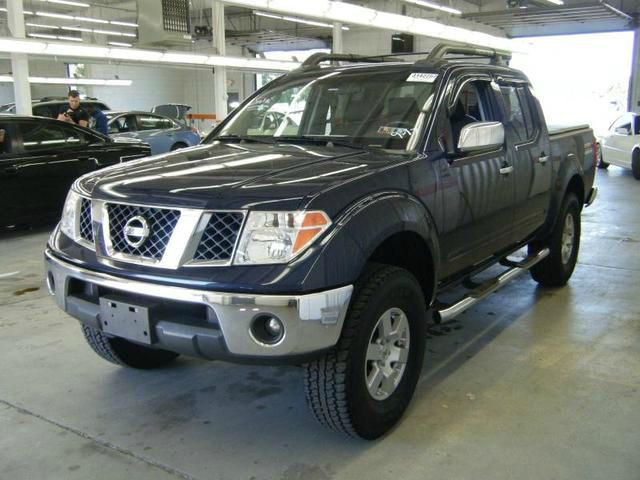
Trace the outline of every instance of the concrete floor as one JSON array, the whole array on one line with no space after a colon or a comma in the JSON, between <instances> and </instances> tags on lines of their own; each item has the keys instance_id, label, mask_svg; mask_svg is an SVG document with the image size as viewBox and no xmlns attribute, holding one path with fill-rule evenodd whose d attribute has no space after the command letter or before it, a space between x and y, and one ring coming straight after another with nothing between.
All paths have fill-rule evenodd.
<instances>
[{"instance_id":1,"label":"concrete floor","mask_svg":"<svg viewBox=\"0 0 640 480\"><path fill-rule=\"evenodd\" d=\"M0 248L0 478L256 479L317 480L350 478L455 479L640 479L640 299L637 288L640 277L640 183L627 171L614 167L599 173L600 198L583 214L583 239L579 265L568 287L557 290L540 289L525 275L463 315L458 323L431 331L424 371L413 401L402 423L386 437L373 443L349 439L320 428L308 413L303 399L301 372L297 367L264 368L182 359L167 369L149 372L120 369L99 359L84 343L77 323L56 308L42 286L41 252L47 236L45 231L2 235Z\"/></svg>"}]
</instances>

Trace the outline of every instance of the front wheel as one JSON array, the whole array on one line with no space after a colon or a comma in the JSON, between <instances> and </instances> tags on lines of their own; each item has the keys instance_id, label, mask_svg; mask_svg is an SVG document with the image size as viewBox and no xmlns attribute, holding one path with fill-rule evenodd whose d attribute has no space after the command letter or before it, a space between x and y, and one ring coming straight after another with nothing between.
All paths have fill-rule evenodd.
<instances>
[{"instance_id":1,"label":"front wheel","mask_svg":"<svg viewBox=\"0 0 640 480\"><path fill-rule=\"evenodd\" d=\"M580 219L580 205L575 193L568 193L563 201L556 224L551 234L545 242L535 242L528 247L531 254L545 247L550 248L550 253L544 260L532 267L531 274L534 280L545 286L561 286L566 284L575 269L579 249L581 228Z\"/></svg>"},{"instance_id":2,"label":"front wheel","mask_svg":"<svg viewBox=\"0 0 640 480\"><path fill-rule=\"evenodd\" d=\"M632 173L635 179L640 180L640 151L638 150L634 150L632 154Z\"/></svg>"},{"instance_id":3,"label":"front wheel","mask_svg":"<svg viewBox=\"0 0 640 480\"><path fill-rule=\"evenodd\" d=\"M608 168L610 164L604 161L603 158L603 154L601 145L598 144L598 162L597 167L600 169L606 169Z\"/></svg>"},{"instance_id":4,"label":"front wheel","mask_svg":"<svg viewBox=\"0 0 640 480\"><path fill-rule=\"evenodd\" d=\"M366 439L374 439L384 434L398 422L412 398L422 366L425 346L426 330L426 307L423 293L416 278L408 271L397 267L382 265L370 265L356 285L349 312L344 324L342 334L336 347L324 357L305 366L305 394L308 405L317 421L333 430Z\"/></svg>"}]
</instances>

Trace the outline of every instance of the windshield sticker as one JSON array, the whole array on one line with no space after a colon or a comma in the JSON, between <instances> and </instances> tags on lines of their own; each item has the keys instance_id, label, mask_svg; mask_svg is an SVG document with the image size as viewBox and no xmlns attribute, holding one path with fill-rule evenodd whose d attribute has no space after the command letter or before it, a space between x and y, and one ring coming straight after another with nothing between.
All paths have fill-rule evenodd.
<instances>
[{"instance_id":1,"label":"windshield sticker","mask_svg":"<svg viewBox=\"0 0 640 480\"><path fill-rule=\"evenodd\" d=\"M406 81L408 82L412 82L433 83L436 79L439 74L431 73L415 73L415 72L410 74Z\"/></svg>"},{"instance_id":2,"label":"windshield sticker","mask_svg":"<svg viewBox=\"0 0 640 480\"><path fill-rule=\"evenodd\" d=\"M378 134L393 137L403 138L406 136L411 136L413 132L413 129L396 127L380 126L377 132Z\"/></svg>"}]
</instances>

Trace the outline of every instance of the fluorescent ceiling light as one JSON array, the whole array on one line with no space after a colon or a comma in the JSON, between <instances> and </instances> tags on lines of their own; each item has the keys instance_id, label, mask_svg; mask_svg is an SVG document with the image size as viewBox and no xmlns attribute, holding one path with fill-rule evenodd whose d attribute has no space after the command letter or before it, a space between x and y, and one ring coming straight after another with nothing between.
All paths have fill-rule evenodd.
<instances>
[{"instance_id":1,"label":"fluorescent ceiling light","mask_svg":"<svg viewBox=\"0 0 640 480\"><path fill-rule=\"evenodd\" d=\"M28 33L27 35L28 37L39 38L58 40L67 41L80 42L84 41L79 37L59 36L47 34L32 33Z\"/></svg>"},{"instance_id":2,"label":"fluorescent ceiling light","mask_svg":"<svg viewBox=\"0 0 640 480\"><path fill-rule=\"evenodd\" d=\"M301 64L297 62L268 60L242 57L231 57L215 55L194 54L180 51L166 52L152 50L81 45L57 42L44 42L32 40L18 40L7 37L0 37L0 52L11 52L28 53L42 55L52 55L67 56L77 58L85 58L125 60L171 64L200 66L204 65L223 66L239 69L245 69L253 71L291 71Z\"/></svg>"},{"instance_id":3,"label":"fluorescent ceiling light","mask_svg":"<svg viewBox=\"0 0 640 480\"><path fill-rule=\"evenodd\" d=\"M313 21L296 17L285 16L263 12L257 11L252 12L258 16L299 23L315 26L327 28L333 28L333 25L328 23ZM345 26L341 26L342 30L348 31L349 27Z\"/></svg>"},{"instance_id":4,"label":"fluorescent ceiling light","mask_svg":"<svg viewBox=\"0 0 640 480\"><path fill-rule=\"evenodd\" d=\"M61 14L48 12L36 11L36 16L55 18L68 20L72 20L75 18L71 15Z\"/></svg>"},{"instance_id":5,"label":"fluorescent ceiling light","mask_svg":"<svg viewBox=\"0 0 640 480\"><path fill-rule=\"evenodd\" d=\"M87 8L91 6L87 3L68 0L39 0L40 2L56 4L66 5L70 6L83 7Z\"/></svg>"},{"instance_id":6,"label":"fluorescent ceiling light","mask_svg":"<svg viewBox=\"0 0 640 480\"><path fill-rule=\"evenodd\" d=\"M550 3L557 5L564 5L564 1L562 0L546 0Z\"/></svg>"},{"instance_id":7,"label":"fluorescent ceiling light","mask_svg":"<svg viewBox=\"0 0 640 480\"><path fill-rule=\"evenodd\" d=\"M345 2L330 0L317 0L302 2L298 0L223 0L227 3L245 7L278 12L288 15L300 15L307 18L312 18L332 22L340 22L348 24L392 30L396 33L406 33L459 42L472 42L476 45L510 51L513 49L511 40L475 31L452 26L426 19L389 13Z\"/></svg>"},{"instance_id":8,"label":"fluorescent ceiling light","mask_svg":"<svg viewBox=\"0 0 640 480\"><path fill-rule=\"evenodd\" d=\"M25 25L27 26L44 29L51 29L56 30L62 28L57 26L40 24L26 22ZM61 27L64 29L65 29L65 27Z\"/></svg>"},{"instance_id":9,"label":"fluorescent ceiling light","mask_svg":"<svg viewBox=\"0 0 640 480\"><path fill-rule=\"evenodd\" d=\"M41 77L29 77L29 83L48 84L73 85L94 85L117 86L129 86L132 84L132 80L113 79L91 79L85 78L79 79L73 78ZM0 78L0 82L9 83L14 81L13 76L3 75Z\"/></svg>"},{"instance_id":10,"label":"fluorescent ceiling light","mask_svg":"<svg viewBox=\"0 0 640 480\"><path fill-rule=\"evenodd\" d=\"M93 31L92 29L79 27L68 27L64 26L59 28L69 31L76 31L81 32L92 33Z\"/></svg>"},{"instance_id":11,"label":"fluorescent ceiling light","mask_svg":"<svg viewBox=\"0 0 640 480\"><path fill-rule=\"evenodd\" d=\"M129 48L133 46L132 44L121 42L108 42L108 44L114 46L125 47Z\"/></svg>"},{"instance_id":12,"label":"fluorescent ceiling light","mask_svg":"<svg viewBox=\"0 0 640 480\"><path fill-rule=\"evenodd\" d=\"M435 9L449 13L457 15L461 15L462 13L460 10L453 8L441 5L440 4L425 0L404 0L404 1L420 6Z\"/></svg>"},{"instance_id":13,"label":"fluorescent ceiling light","mask_svg":"<svg viewBox=\"0 0 640 480\"><path fill-rule=\"evenodd\" d=\"M130 27L138 27L138 24L136 23L127 22L115 21L111 21L108 23L115 25L125 26Z\"/></svg>"}]
</instances>

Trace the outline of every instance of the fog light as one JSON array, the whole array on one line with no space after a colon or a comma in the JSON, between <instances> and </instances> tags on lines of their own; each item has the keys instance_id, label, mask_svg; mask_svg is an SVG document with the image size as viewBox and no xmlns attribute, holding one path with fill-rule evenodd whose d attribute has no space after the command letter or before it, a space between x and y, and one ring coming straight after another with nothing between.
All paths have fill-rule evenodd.
<instances>
[{"instance_id":1,"label":"fog light","mask_svg":"<svg viewBox=\"0 0 640 480\"><path fill-rule=\"evenodd\" d=\"M256 341L263 344L272 345L276 344L284 337L285 329L281 320L276 316L269 314L261 314L255 317L251 325L251 334Z\"/></svg>"}]
</instances>

